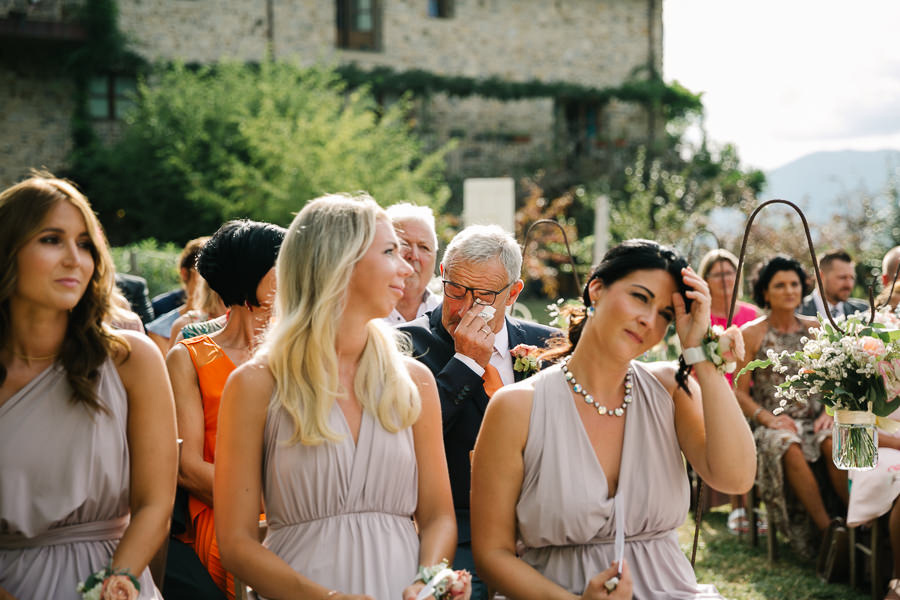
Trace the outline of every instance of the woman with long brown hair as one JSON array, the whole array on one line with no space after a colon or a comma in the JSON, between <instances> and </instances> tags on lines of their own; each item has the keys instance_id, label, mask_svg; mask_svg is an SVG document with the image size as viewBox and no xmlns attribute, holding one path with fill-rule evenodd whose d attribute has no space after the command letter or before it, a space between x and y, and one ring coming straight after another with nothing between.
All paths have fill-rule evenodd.
<instances>
[{"instance_id":1,"label":"woman with long brown hair","mask_svg":"<svg viewBox=\"0 0 900 600\"><path fill-rule=\"evenodd\" d=\"M0 193L0 411L0 584L0 597L78 599L76 585L104 569L136 577L99 575L105 583L104 599L116 588L140 588L140 598L160 598L146 567L167 534L175 487L176 461L176 431L172 395L162 358L149 339L129 331L113 331L108 324L113 286L113 265L101 227L83 195L71 183L39 174Z\"/></svg>"}]
</instances>

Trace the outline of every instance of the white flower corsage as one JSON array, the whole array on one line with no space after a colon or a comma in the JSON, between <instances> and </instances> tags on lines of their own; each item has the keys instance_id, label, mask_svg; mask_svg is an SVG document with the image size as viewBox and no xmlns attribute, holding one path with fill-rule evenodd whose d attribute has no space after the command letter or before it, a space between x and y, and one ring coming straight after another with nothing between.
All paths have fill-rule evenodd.
<instances>
[{"instance_id":1,"label":"white flower corsage","mask_svg":"<svg viewBox=\"0 0 900 600\"><path fill-rule=\"evenodd\" d=\"M127 569L115 570L108 566L92 574L83 582L78 583L76 590L81 596L82 600L138 600L140 589L140 584L137 578L130 573Z\"/></svg>"},{"instance_id":2,"label":"white flower corsage","mask_svg":"<svg viewBox=\"0 0 900 600\"><path fill-rule=\"evenodd\" d=\"M726 329L718 325L711 327L701 343L701 347L705 355L716 367L720 373L733 373L736 368L736 363L743 359L745 351L742 334L739 328L733 325Z\"/></svg>"},{"instance_id":3,"label":"white flower corsage","mask_svg":"<svg viewBox=\"0 0 900 600\"><path fill-rule=\"evenodd\" d=\"M425 585L418 595L416 600L422 600L431 596L439 600L469 600L471 593L471 574L466 570L450 570L447 559L443 559L440 563L427 567L420 565L415 582L422 581Z\"/></svg>"}]
</instances>

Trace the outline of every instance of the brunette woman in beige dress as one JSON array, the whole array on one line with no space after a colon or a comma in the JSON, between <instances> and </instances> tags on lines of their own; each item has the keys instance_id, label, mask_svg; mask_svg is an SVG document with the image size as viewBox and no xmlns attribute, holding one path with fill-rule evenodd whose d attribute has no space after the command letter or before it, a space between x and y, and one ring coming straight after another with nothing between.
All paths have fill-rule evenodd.
<instances>
[{"instance_id":1,"label":"brunette woman in beige dress","mask_svg":"<svg viewBox=\"0 0 900 600\"><path fill-rule=\"evenodd\" d=\"M141 599L161 599L146 566L167 535L175 489L176 463L176 430L172 394L161 355L148 337L128 331L114 331L108 326L113 286L113 266L103 233L85 198L69 182L37 175L0 194L0 414L0 598L78 600L77 584L110 564L114 570L127 570L139 579Z\"/></svg>"},{"instance_id":2,"label":"brunette woman in beige dress","mask_svg":"<svg viewBox=\"0 0 900 600\"><path fill-rule=\"evenodd\" d=\"M725 377L703 356L693 365L696 378L688 376L687 365L668 362L642 363L634 360L661 340L670 324L674 323L683 348L697 348L709 328L710 298L707 284L672 250L646 240L630 240L610 250L593 273L582 295L587 311L572 317L568 344L554 355L561 361L529 379L498 391L489 404L475 449L472 488L472 537L478 574L494 589L512 599L620 598L621 587L608 592L609 566L621 558L630 566L634 599L719 597L712 588L698 585L690 564L678 544L676 530L687 518L689 489L682 453L705 482L727 493L744 493L751 487L756 464L752 436Z\"/></svg>"}]
</instances>

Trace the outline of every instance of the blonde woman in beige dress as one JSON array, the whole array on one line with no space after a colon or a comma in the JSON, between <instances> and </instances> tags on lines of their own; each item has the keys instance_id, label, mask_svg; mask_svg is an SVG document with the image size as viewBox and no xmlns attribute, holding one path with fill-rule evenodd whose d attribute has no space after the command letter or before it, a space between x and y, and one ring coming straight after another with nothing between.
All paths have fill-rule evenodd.
<instances>
[{"instance_id":1,"label":"blonde woman in beige dress","mask_svg":"<svg viewBox=\"0 0 900 600\"><path fill-rule=\"evenodd\" d=\"M399 255L399 244L387 215L372 199L331 196L311 201L301 210L287 232L276 263L277 282L274 322L258 355L232 373L221 400L214 489L216 529L223 564L265 599L413 600L425 584L415 580L419 564L429 566L454 557L456 527L441 428L440 407L435 381L426 367L399 353L391 328L382 321L398 303L411 268ZM260 494L264 498L269 530L263 544L258 541L257 523Z\"/></svg>"},{"instance_id":2,"label":"blonde woman in beige dress","mask_svg":"<svg viewBox=\"0 0 900 600\"><path fill-rule=\"evenodd\" d=\"M161 599L146 566L167 535L175 489L176 435L173 398L161 356L149 338L129 331L114 331L107 325L113 287L113 265L101 228L86 200L69 182L37 175L0 194L0 420L0 598L77 600L76 585L110 564L114 570L127 570L140 580L140 599Z\"/></svg>"},{"instance_id":3,"label":"blonde woman in beige dress","mask_svg":"<svg viewBox=\"0 0 900 600\"><path fill-rule=\"evenodd\" d=\"M695 377L688 377L688 366L667 362L641 363L634 360L660 341L672 322L684 348L698 347L709 326L710 298L707 284L672 250L646 240L630 240L610 250L593 273L582 295L587 311L572 317L567 346L554 353L561 362L526 380L498 391L488 406L474 454L472 490L472 530L474 555L480 576L495 590L513 600L593 598L683 599L719 596L708 586L698 585L690 564L678 545L676 529L687 518L689 489L682 453L705 482L727 493L744 493L751 487L756 464L752 436L725 377L707 359L693 364ZM630 569L632 588L608 590L610 567L622 557Z\"/></svg>"}]
</instances>

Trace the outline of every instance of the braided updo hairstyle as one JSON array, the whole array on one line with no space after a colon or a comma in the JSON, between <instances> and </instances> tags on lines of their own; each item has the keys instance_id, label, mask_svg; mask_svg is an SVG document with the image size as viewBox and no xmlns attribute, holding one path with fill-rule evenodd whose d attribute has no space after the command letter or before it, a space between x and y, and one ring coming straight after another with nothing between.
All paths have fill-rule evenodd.
<instances>
[{"instance_id":1,"label":"braided updo hairstyle","mask_svg":"<svg viewBox=\"0 0 900 600\"><path fill-rule=\"evenodd\" d=\"M686 259L674 249L651 240L633 239L621 243L607 251L599 264L595 267L584 287L582 298L584 306L570 309L567 314L569 325L566 337L556 344L542 356L542 360L556 361L572 353L580 339L586 320L586 307L590 307L589 285L594 280L599 278L606 287L636 271L661 269L669 273L675 282L677 291L681 294L685 302L685 310L690 311L692 301L684 293L689 289L684 284L681 270L688 266ZM687 378L690 367L679 357L679 369L675 376L677 384L688 393Z\"/></svg>"}]
</instances>

